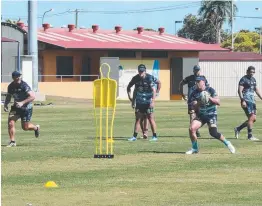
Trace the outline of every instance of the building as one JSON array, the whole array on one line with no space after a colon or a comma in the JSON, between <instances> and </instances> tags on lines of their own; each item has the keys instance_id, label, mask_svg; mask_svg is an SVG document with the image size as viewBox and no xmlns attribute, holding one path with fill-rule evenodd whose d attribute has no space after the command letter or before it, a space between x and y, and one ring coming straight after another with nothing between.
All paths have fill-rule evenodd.
<instances>
[{"instance_id":1,"label":"building","mask_svg":"<svg viewBox=\"0 0 262 206\"><path fill-rule=\"evenodd\" d=\"M24 55L24 42L26 31L22 29L19 25L9 24L11 23L2 22L1 25L1 30L2 34L1 41L1 53L2 57L1 66L1 82L10 82L11 80L11 75L12 71L16 70L19 66L17 62L19 61L18 56L23 55Z\"/></svg>"},{"instance_id":2,"label":"building","mask_svg":"<svg viewBox=\"0 0 262 206\"><path fill-rule=\"evenodd\" d=\"M118 91L118 99L127 99L126 88L129 81L137 72L137 66L142 63L146 65L148 72L154 75L162 81L162 88L159 100L182 99L178 91L179 83L184 77L192 73L193 66L198 63L200 51L227 51L218 45L201 43L171 35L165 33L165 28L159 28L158 32L148 31L144 31L142 27L137 27L137 30L129 31L125 31L120 26L116 26L111 30L100 30L98 25L93 25L91 29L75 29L75 26L70 24L65 28L50 28L50 24L43 24L43 27L38 30L39 52L39 72L41 79L39 83L39 91L47 95L52 95L73 97L80 98L92 98L92 92L93 80L99 77L99 68L101 64L105 62L110 64L111 68L111 77L117 81L119 86ZM21 29L26 30L28 28L20 24Z\"/></svg>"},{"instance_id":3,"label":"building","mask_svg":"<svg viewBox=\"0 0 262 206\"><path fill-rule=\"evenodd\" d=\"M237 89L238 91L238 84L241 77L245 75L248 67L252 65L256 68L256 73L254 77L256 78L259 90L262 91L262 55L254 53L248 52L200 52L199 57L199 64L201 68L202 72L207 78L211 86L215 88L219 96L228 97L234 97L238 96Z\"/></svg>"}]
</instances>

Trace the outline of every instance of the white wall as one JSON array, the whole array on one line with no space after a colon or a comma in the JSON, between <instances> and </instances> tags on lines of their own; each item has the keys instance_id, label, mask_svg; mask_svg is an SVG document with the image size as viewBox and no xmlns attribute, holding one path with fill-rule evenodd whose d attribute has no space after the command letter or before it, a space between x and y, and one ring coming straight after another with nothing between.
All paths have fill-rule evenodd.
<instances>
[{"instance_id":1,"label":"white wall","mask_svg":"<svg viewBox=\"0 0 262 206\"><path fill-rule=\"evenodd\" d=\"M232 97L238 96L237 91L238 85L240 78L246 74L246 69L247 71L248 66L254 66L256 69L256 73L254 77L256 78L258 87L262 92L262 62L260 61L249 61L251 62L245 61L218 61L220 62L214 61L200 61L199 64L201 68L201 71L202 75L205 75L210 84L210 86L214 88L217 92L219 96Z\"/></svg>"}]
</instances>

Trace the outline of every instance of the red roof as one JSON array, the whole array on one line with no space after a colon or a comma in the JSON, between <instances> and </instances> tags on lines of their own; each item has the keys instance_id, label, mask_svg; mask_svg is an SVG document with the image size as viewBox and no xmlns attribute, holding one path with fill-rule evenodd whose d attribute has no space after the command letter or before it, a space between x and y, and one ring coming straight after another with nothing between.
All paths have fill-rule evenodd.
<instances>
[{"instance_id":1,"label":"red roof","mask_svg":"<svg viewBox=\"0 0 262 206\"><path fill-rule=\"evenodd\" d=\"M4 37L1 37L1 42L18 42L15 40Z\"/></svg>"},{"instance_id":2,"label":"red roof","mask_svg":"<svg viewBox=\"0 0 262 206\"><path fill-rule=\"evenodd\" d=\"M65 48L80 49L120 49L153 50L188 50L195 51L229 51L223 48L216 44L206 44L164 33L160 34L159 32L148 31L144 31L138 35L138 31L119 31L117 34L115 30L103 30L99 29L95 32L91 29L73 29L70 33L68 28L49 28L44 31L44 27L38 30L38 40L42 42L54 45Z\"/></svg>"},{"instance_id":3,"label":"red roof","mask_svg":"<svg viewBox=\"0 0 262 206\"><path fill-rule=\"evenodd\" d=\"M200 52L199 55L199 60L202 61L262 61L262 55L256 53L250 52Z\"/></svg>"}]
</instances>

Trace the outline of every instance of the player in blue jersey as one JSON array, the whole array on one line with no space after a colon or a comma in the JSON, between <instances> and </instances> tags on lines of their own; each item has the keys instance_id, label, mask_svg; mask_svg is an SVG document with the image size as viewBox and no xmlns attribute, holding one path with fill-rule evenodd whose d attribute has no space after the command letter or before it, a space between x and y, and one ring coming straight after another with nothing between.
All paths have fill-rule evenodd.
<instances>
[{"instance_id":1,"label":"player in blue jersey","mask_svg":"<svg viewBox=\"0 0 262 206\"><path fill-rule=\"evenodd\" d=\"M8 147L12 147L16 146L15 137L15 123L20 117L21 119L21 123L22 129L26 131L29 130L33 130L35 133L35 137L39 137L40 131L39 132L40 126L38 125L34 125L30 122L32 114L33 109L32 106L32 102L35 98L35 95L28 84L21 79L21 75L18 71L14 71L12 74L13 81L8 85L8 93L5 100L4 107L4 111L8 113L8 105L10 102L12 95L14 99L14 103L11 107L8 118L8 131L10 139L10 143L6 146Z\"/></svg>"},{"instance_id":2,"label":"player in blue jersey","mask_svg":"<svg viewBox=\"0 0 262 206\"><path fill-rule=\"evenodd\" d=\"M193 75L188 76L181 81L179 85L179 91L182 96L184 100L187 100L188 108L188 113L190 117L190 123L191 123L193 119L194 119L196 115L194 111L195 110L190 109L190 106L191 102L189 102L189 97L193 91L195 88L196 90L196 78L200 76L200 67L197 65L196 64L193 68ZM188 97L187 99L183 92L183 86L187 84L188 86ZM207 87L209 84L205 76L201 76L206 80L204 80ZM198 130L197 133L197 137L200 137L200 134Z\"/></svg>"},{"instance_id":3,"label":"player in blue jersey","mask_svg":"<svg viewBox=\"0 0 262 206\"><path fill-rule=\"evenodd\" d=\"M254 93L256 93L258 97L262 100L262 96L260 92L257 87L256 80L253 76L255 73L255 69L253 66L249 66L247 70L247 74L240 79L238 88L238 92L240 99L241 103L241 107L242 107L248 119L248 120L243 123L239 126L235 128L234 129L235 133L235 137L238 138L240 132L243 128L247 127L248 135L248 140L254 141L259 140L252 135L252 131L253 125L256 120L256 106Z\"/></svg>"},{"instance_id":4,"label":"player in blue jersey","mask_svg":"<svg viewBox=\"0 0 262 206\"><path fill-rule=\"evenodd\" d=\"M215 90L211 87L206 87L205 82L205 78L200 76L196 78L196 88L189 97L189 102L191 102L190 107L196 112L196 116L193 120L190 125L189 132L192 144L192 148L188 151L187 150L186 154L191 154L198 153L199 151L197 140L196 131L205 124L209 125L208 126L210 135L224 143L227 146L231 153L235 153L235 149L231 142L226 139L222 134L218 132L217 127L217 105L220 105L220 101L217 95ZM205 91L209 94L209 98L206 104L201 101L201 95L203 95L203 91Z\"/></svg>"},{"instance_id":5,"label":"player in blue jersey","mask_svg":"<svg viewBox=\"0 0 262 206\"><path fill-rule=\"evenodd\" d=\"M138 72L139 74L133 77L131 81L129 83L127 89L127 93L129 98L132 103L132 106L136 105L135 106L135 110L136 120L134 129L134 133L132 138L128 139L130 141L136 141L141 119L144 119L145 114L149 121L153 135L151 142L152 141L157 141L156 126L153 113L154 109L156 94L160 90L161 86L161 82L158 80L153 76L147 73L146 74L146 69L145 65L141 64L138 67ZM131 96L131 87L134 86L135 84L135 104ZM144 128L142 129L146 130L147 124L148 123L144 122ZM156 92L155 85L156 83L157 85L157 91Z\"/></svg>"}]
</instances>

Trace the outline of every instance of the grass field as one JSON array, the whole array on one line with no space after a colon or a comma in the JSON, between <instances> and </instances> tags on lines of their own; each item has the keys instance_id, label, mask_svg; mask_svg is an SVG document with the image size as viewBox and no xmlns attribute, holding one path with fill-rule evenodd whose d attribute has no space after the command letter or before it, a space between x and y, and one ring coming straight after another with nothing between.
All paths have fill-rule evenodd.
<instances>
[{"instance_id":1,"label":"grass field","mask_svg":"<svg viewBox=\"0 0 262 206\"><path fill-rule=\"evenodd\" d=\"M152 143L147 140L139 140L135 142L127 142L127 138L132 135L134 114L128 102L118 102L115 124L115 159L94 159L94 137L95 131L92 104L86 101L53 98L46 102L54 102L53 106L34 107L33 122L41 124L41 135L39 139L35 138L33 132L25 132L21 130L19 121L17 125L17 148L5 148L8 141L7 128L7 112L2 114L2 206L25 206L30 203L34 206L76 206L99 205L193 205L262 205L262 141L253 142L247 141L245 129L238 140L234 138L233 128L246 119L237 99L222 100L222 105L219 109L219 129L233 144L236 148L236 154L231 154L223 144L209 136L205 125L201 130L202 136L199 140L200 154L186 156L185 153L191 146L188 134L188 118L186 105L183 101L173 102L157 102L155 110L159 136L159 141ZM262 103L258 101L257 106L259 111L256 124L253 130L254 135L262 140ZM50 180L55 181L59 187L51 189L44 187L44 183Z\"/></svg>"}]
</instances>

